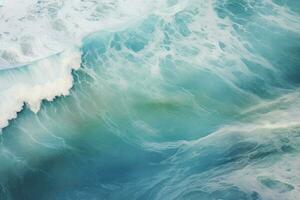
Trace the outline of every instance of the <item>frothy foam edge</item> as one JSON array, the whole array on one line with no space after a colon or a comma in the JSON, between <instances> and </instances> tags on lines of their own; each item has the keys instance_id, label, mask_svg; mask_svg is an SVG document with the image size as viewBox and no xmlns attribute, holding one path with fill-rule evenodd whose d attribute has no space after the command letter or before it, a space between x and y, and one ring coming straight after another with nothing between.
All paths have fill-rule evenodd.
<instances>
[{"instance_id":1,"label":"frothy foam edge","mask_svg":"<svg viewBox=\"0 0 300 200\"><path fill-rule=\"evenodd\" d=\"M17 113L23 109L24 104L28 105L28 108L35 113L39 111L42 100L52 101L55 97L68 95L73 83L72 70L76 70L80 67L81 59L81 55L79 50L75 50L73 49L54 56L25 67L8 70L0 74L0 87L1 95L0 108L1 112L0 119L0 127L1 129L9 125L9 120L15 119L17 117Z\"/></svg>"}]
</instances>

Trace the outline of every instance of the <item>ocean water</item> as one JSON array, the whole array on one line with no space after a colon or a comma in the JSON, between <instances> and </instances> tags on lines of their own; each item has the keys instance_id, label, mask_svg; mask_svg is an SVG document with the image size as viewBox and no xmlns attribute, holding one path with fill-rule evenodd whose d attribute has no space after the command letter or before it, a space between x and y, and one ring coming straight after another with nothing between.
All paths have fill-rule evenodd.
<instances>
[{"instance_id":1,"label":"ocean water","mask_svg":"<svg viewBox=\"0 0 300 200\"><path fill-rule=\"evenodd\" d=\"M298 200L300 196L300 0L294 0L124 0L38 0L0 0L0 200L77 200L132 199L147 200Z\"/></svg>"}]
</instances>

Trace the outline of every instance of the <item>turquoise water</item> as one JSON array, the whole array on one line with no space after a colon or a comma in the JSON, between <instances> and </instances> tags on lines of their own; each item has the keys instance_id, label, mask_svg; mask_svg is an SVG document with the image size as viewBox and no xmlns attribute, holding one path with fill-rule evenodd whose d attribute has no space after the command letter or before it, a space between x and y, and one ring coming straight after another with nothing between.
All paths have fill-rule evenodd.
<instances>
[{"instance_id":1,"label":"turquoise water","mask_svg":"<svg viewBox=\"0 0 300 200\"><path fill-rule=\"evenodd\" d=\"M52 101L43 101L40 110L34 114L25 103L23 110L2 130L0 150L0 199L9 200L55 200L130 199L183 199L218 200L298 199L300 194L299 146L300 142L300 5L298 0L254 1L250 0L232 1L227 0L209 1L174 1L166 1L166 6L152 12L126 27L98 31L86 36L79 47L73 50L81 53L80 69L72 71L73 85L69 95L56 98ZM30 70L36 66L29 66L0 71L0 79L9 75L19 77L28 74L32 75ZM63 53L46 58L50 62L64 58Z\"/></svg>"}]
</instances>

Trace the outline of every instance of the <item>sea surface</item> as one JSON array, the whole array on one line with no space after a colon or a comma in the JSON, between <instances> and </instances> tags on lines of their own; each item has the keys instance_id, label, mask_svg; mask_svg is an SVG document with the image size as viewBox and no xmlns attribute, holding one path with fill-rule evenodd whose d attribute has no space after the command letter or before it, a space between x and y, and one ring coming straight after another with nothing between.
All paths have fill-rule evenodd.
<instances>
[{"instance_id":1,"label":"sea surface","mask_svg":"<svg viewBox=\"0 0 300 200\"><path fill-rule=\"evenodd\" d=\"M0 200L300 200L300 0L0 0Z\"/></svg>"}]
</instances>

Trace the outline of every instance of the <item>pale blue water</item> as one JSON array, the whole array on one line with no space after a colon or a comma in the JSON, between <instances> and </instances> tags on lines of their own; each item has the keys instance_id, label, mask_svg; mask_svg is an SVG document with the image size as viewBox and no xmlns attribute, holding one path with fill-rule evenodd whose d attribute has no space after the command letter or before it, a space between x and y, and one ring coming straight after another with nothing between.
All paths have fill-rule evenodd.
<instances>
[{"instance_id":1,"label":"pale blue water","mask_svg":"<svg viewBox=\"0 0 300 200\"><path fill-rule=\"evenodd\" d=\"M2 131L0 151L0 200L82 200L105 199L177 199L218 200L298 199L300 194L300 147L300 92L300 4L298 0L266 1L241 0L191 1L168 1L168 7L154 11L124 29L99 31L84 38L81 47L81 68L73 72L74 84L69 96L56 98L53 102L44 101L39 112L35 114L26 108ZM11 69L12 73L20 73L24 68ZM55 55L48 60L61 56Z\"/></svg>"}]
</instances>

